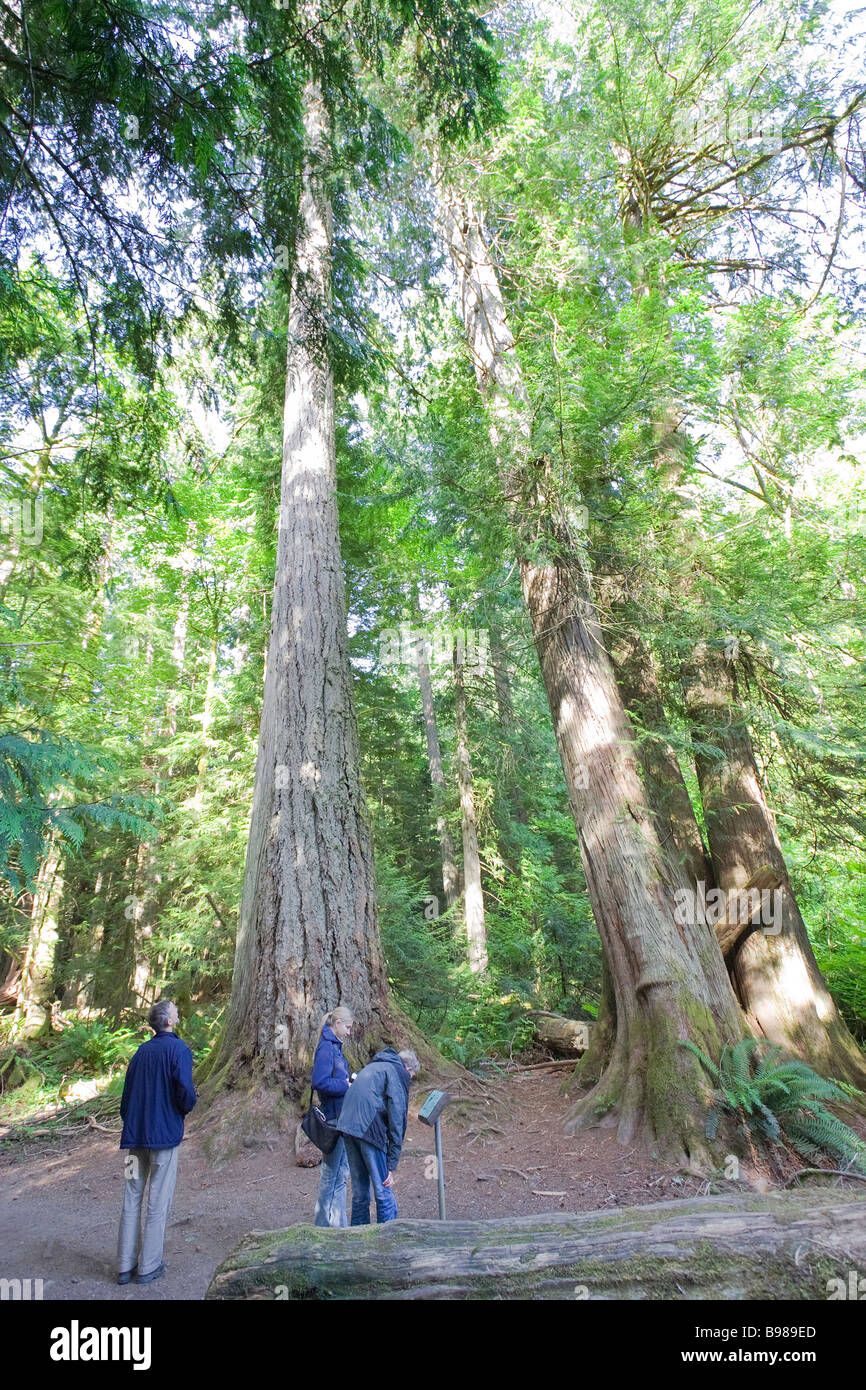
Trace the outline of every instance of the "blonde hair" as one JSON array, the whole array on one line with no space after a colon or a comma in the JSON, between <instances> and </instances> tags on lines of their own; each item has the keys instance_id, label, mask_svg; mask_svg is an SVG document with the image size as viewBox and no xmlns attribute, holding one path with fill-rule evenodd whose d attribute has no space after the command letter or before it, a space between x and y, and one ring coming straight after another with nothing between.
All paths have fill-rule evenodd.
<instances>
[{"instance_id":1,"label":"blonde hair","mask_svg":"<svg viewBox=\"0 0 866 1390\"><path fill-rule=\"evenodd\" d=\"M321 1028L328 1026L333 1026L334 1023L341 1023L352 1024L354 1021L354 1016L350 1008L340 1005L335 1008L323 1016L321 1023Z\"/></svg>"}]
</instances>

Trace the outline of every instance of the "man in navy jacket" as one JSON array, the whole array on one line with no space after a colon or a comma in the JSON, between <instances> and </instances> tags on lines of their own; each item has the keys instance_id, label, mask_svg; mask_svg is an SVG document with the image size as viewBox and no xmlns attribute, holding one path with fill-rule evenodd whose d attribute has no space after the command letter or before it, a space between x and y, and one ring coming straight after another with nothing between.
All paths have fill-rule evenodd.
<instances>
[{"instance_id":1,"label":"man in navy jacket","mask_svg":"<svg viewBox=\"0 0 866 1390\"><path fill-rule=\"evenodd\" d=\"M178 1153L184 1130L184 1116L192 1110L197 1098L192 1079L192 1054L188 1046L173 1034L180 1015L173 1001L162 999L152 1006L148 1020L155 1036L140 1046L128 1065L120 1110L123 1123L120 1147L130 1151L125 1160L124 1200L118 1242L118 1284L127 1284L135 1277L138 1284L152 1283L166 1271L163 1259L164 1232L176 1185ZM144 1231L140 1233L142 1200L149 1181L149 1189Z\"/></svg>"},{"instance_id":2,"label":"man in navy jacket","mask_svg":"<svg viewBox=\"0 0 866 1390\"><path fill-rule=\"evenodd\" d=\"M408 1050L399 1053L391 1047L379 1051L367 1066L363 1068L348 1091L335 1126L343 1134L352 1179L352 1226L370 1224L370 1191L372 1187L379 1224L396 1219L398 1211L393 1189L393 1175L400 1158L407 1125L409 1086L421 1066L416 1054Z\"/></svg>"}]
</instances>

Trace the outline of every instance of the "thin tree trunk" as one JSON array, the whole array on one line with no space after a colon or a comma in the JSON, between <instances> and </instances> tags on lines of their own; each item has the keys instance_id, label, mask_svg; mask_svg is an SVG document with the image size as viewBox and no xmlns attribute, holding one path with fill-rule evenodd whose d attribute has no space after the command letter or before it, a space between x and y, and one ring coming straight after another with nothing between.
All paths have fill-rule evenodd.
<instances>
[{"instance_id":1,"label":"thin tree trunk","mask_svg":"<svg viewBox=\"0 0 866 1390\"><path fill-rule=\"evenodd\" d=\"M495 615L491 613L488 618L490 637L490 652L499 721L508 759L506 788L515 819L521 824L527 824L527 814L522 789L516 775L514 765L514 749L517 735L515 714L511 693L507 656L501 628Z\"/></svg>"},{"instance_id":2,"label":"thin tree trunk","mask_svg":"<svg viewBox=\"0 0 866 1390\"><path fill-rule=\"evenodd\" d=\"M61 868L63 846L59 835L53 834L38 873L31 909L31 922L27 948L21 976L15 1020L15 1034L24 1037L33 1037L50 1024L55 982L55 957L59 936L59 916L64 884Z\"/></svg>"},{"instance_id":3,"label":"thin tree trunk","mask_svg":"<svg viewBox=\"0 0 866 1390\"><path fill-rule=\"evenodd\" d=\"M806 1061L823 1074L841 1078L863 1088L866 1083L866 1060L839 1014L818 967L791 884L774 821L764 794L744 713L738 701L734 673L722 654L702 643L685 670L686 696L696 743L696 759L710 845L720 887L735 901L750 892L765 891L763 920L756 924L747 911L729 912L728 960L742 1005L755 1031ZM708 747L719 752L718 758L702 750Z\"/></svg>"},{"instance_id":4,"label":"thin tree trunk","mask_svg":"<svg viewBox=\"0 0 866 1390\"><path fill-rule=\"evenodd\" d=\"M328 135L322 92L309 83L305 92L306 153L300 195L290 307L279 537L267 669L231 1002L218 1060L255 1065L258 1072L282 1077L287 1089L297 1090L310 1069L322 1013L343 1000L353 1009L361 1041L379 1040L387 1024L386 983L378 929L371 834L359 777L359 751L347 638L347 617L337 511L333 381L328 352L332 215L327 189Z\"/></svg>"},{"instance_id":5,"label":"thin tree trunk","mask_svg":"<svg viewBox=\"0 0 866 1390\"><path fill-rule=\"evenodd\" d=\"M192 799L192 809L200 816L203 805L207 773L210 741L214 715L214 706L216 694L216 675L219 641L218 621L215 617L215 626L212 634L208 657L208 668L205 695L201 725L202 752L198 761L195 793Z\"/></svg>"},{"instance_id":6,"label":"thin tree trunk","mask_svg":"<svg viewBox=\"0 0 866 1390\"><path fill-rule=\"evenodd\" d=\"M53 992L57 984L63 952L61 947L60 910L65 882L60 871L63 849L62 838L52 833L45 858L40 868L32 904L30 930L18 1001L19 1031L26 1036L39 1032L50 1018ZM112 542L112 523L109 517L103 537L98 569L98 583L85 620L81 646L83 657L99 645L105 618L105 593L111 566ZM49 440L31 481L31 492L37 492L49 468L51 444ZM0 592L14 569L16 551L10 561L10 567L0 575ZM95 673L91 681L91 695L96 685Z\"/></svg>"},{"instance_id":7,"label":"thin tree trunk","mask_svg":"<svg viewBox=\"0 0 866 1390\"><path fill-rule=\"evenodd\" d=\"M567 1125L572 1130L605 1114L617 1123L619 1139L626 1144L639 1134L685 1161L704 1159L705 1084L695 1057L680 1044L690 1038L713 1056L743 1033L741 1017L714 937L705 924L678 923L667 883L667 868L640 778L632 733L603 643L584 560L563 519L550 515L543 496L543 470L529 460L529 407L496 274L477 218L458 195L442 195L442 219L458 280L461 311L480 390L488 403L490 430L518 548L522 582L577 829L588 890L613 981L618 1029L610 1062L597 1086L571 1110Z\"/></svg>"},{"instance_id":8,"label":"thin tree trunk","mask_svg":"<svg viewBox=\"0 0 866 1390\"><path fill-rule=\"evenodd\" d=\"M141 842L138 849L136 886L142 882L142 898L134 897L138 911L132 917L132 929L134 966L130 983L130 991L134 1001L134 1007L141 1008L152 1002L152 966L147 947L153 933L153 922L154 896L159 880L154 870L154 857L150 847Z\"/></svg>"},{"instance_id":9,"label":"thin tree trunk","mask_svg":"<svg viewBox=\"0 0 866 1390\"><path fill-rule=\"evenodd\" d=\"M159 908L158 897L163 878L158 867L160 845L142 841L137 852L134 889L126 914L131 923L131 938L133 965L129 988L135 1007L144 1008L154 1001L154 965L149 947ZM190 579L195 566L196 554L191 543L180 552L181 583L180 604L173 626L171 656L175 671L175 683L165 701L165 735L168 742L177 735L179 698L185 675L190 605ZM153 779L153 794L158 799L163 781L171 777L170 754L162 754L157 758ZM152 667L153 651L150 645L145 656L148 669ZM147 731L149 737L155 737L156 730L152 722ZM188 537L191 542L195 523L189 523ZM200 809L193 797L194 810ZM212 671L209 665L209 684Z\"/></svg>"},{"instance_id":10,"label":"thin tree trunk","mask_svg":"<svg viewBox=\"0 0 866 1390\"><path fill-rule=\"evenodd\" d=\"M472 973L484 973L488 964L485 920L471 764L469 755L462 653L456 643L453 655L455 706L456 761L461 810L463 853L464 913L468 944L469 965Z\"/></svg>"},{"instance_id":11,"label":"thin tree trunk","mask_svg":"<svg viewBox=\"0 0 866 1390\"><path fill-rule=\"evenodd\" d=\"M176 684L167 697L165 709L166 733L169 741L176 736L179 699L179 689L184 675L190 604L190 577L194 568L195 554L191 546L186 546L181 552L179 559L182 578L180 604L173 628L171 654L176 673Z\"/></svg>"},{"instance_id":12,"label":"thin tree trunk","mask_svg":"<svg viewBox=\"0 0 866 1390\"><path fill-rule=\"evenodd\" d=\"M454 843L445 813L446 783L443 768L430 671L425 641L422 636L415 644L416 667L419 681L428 755L428 761L433 792L433 801L440 849L443 887L446 910L452 909L459 899L459 883Z\"/></svg>"},{"instance_id":13,"label":"thin tree trunk","mask_svg":"<svg viewBox=\"0 0 866 1390\"><path fill-rule=\"evenodd\" d=\"M74 975L65 982L62 1004L63 1010L89 1011L93 1005L93 960L100 951L104 928L104 908L101 916L97 915L96 906L102 892L105 875L101 866L97 872L90 896L90 908L87 914L88 932L86 949L90 959L89 963L90 967L89 974L84 974L84 965L80 958L81 952L76 953L79 958L76 964ZM108 892L110 897L110 881ZM71 951L70 958L74 958Z\"/></svg>"}]
</instances>

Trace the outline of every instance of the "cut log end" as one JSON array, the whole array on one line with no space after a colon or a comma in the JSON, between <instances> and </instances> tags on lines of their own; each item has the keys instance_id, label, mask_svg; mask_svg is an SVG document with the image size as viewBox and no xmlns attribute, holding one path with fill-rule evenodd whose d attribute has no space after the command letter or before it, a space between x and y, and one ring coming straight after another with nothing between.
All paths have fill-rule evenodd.
<instances>
[{"instance_id":1,"label":"cut log end","mask_svg":"<svg viewBox=\"0 0 866 1390\"><path fill-rule=\"evenodd\" d=\"M558 1056L579 1058L589 1046L591 1023L583 1020L573 1020L555 1013L544 1011L531 1011L530 1016L535 1026L539 1043Z\"/></svg>"}]
</instances>

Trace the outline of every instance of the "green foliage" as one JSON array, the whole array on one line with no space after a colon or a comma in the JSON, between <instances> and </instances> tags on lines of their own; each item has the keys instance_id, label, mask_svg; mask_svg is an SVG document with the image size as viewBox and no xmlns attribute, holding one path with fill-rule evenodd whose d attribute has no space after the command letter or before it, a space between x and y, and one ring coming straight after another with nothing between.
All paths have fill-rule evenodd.
<instances>
[{"instance_id":1,"label":"green foliage","mask_svg":"<svg viewBox=\"0 0 866 1390\"><path fill-rule=\"evenodd\" d=\"M0 734L0 879L5 879L13 893L33 887L45 847L52 833L76 849L83 843L86 823L154 838L155 829L139 812L152 809L141 797L114 795L104 802L56 804L60 791L76 781L91 781L113 770L110 760L72 740L31 728L15 733Z\"/></svg>"},{"instance_id":2,"label":"green foliage","mask_svg":"<svg viewBox=\"0 0 866 1390\"><path fill-rule=\"evenodd\" d=\"M32 890L53 840L60 857L53 1001L105 1009L105 1022L64 1031L44 1065L105 1065L129 1018L158 991L181 997L192 1046L202 1056L229 989L254 772L278 518L288 273L302 148L303 91L312 78L322 89L333 130L334 304L329 343L337 382L338 490L363 776L374 821L381 926L388 972L400 1002L447 1054L470 1065L528 1045L527 1007L592 1011L600 989L600 953L544 690L510 557L497 456L445 288L450 274L435 243L430 146L486 216L531 403L533 456L544 463L544 506L567 519L589 513L576 539L600 582L624 583L629 603L604 623L634 622L653 647L676 747L694 792L694 745L684 716L678 672L698 639L738 634L736 680L819 961L850 1026L866 1039L866 823L863 816L864 630L863 376L856 313L863 278L852 268L814 284L816 249L829 257L840 161L863 144L854 110L849 131L821 123L850 98L823 63L804 63L798 46L819 32L822 5L623 1L590 5L581 31L555 42L518 4L484 22L459 0L351 0L301 24L299 8L252 0L245 8L132 0L54 0L2 12L4 128L0 142L0 467L5 497L45 496L45 539L17 550L0 535L0 948L21 959L34 922ZM433 796L416 675L381 660L386 634L403 625L455 623L501 633L510 714L489 669L467 679L468 731L481 845L490 970L482 982L468 974L459 914L442 912L440 817L460 850L452 677L446 664L432 674L447 791ZM802 1078L733 1050L716 1070L721 1099L770 1142L794 1127L827 1140L831 1118ZM683 441L682 475L673 489L661 478L652 434L660 400L675 406ZM730 134L745 108L802 136L762 163L768 143ZM700 127L711 110L725 129Z\"/></svg>"},{"instance_id":3,"label":"green foliage","mask_svg":"<svg viewBox=\"0 0 866 1390\"><path fill-rule=\"evenodd\" d=\"M482 1061L497 1058L508 1059L525 1053L530 1047L534 1033L534 1026L517 996L494 996L490 985L483 985L478 993L469 993L449 1010L446 1027L433 1034L433 1041L443 1054L469 1068L477 1067Z\"/></svg>"},{"instance_id":4,"label":"green foliage","mask_svg":"<svg viewBox=\"0 0 866 1390\"><path fill-rule=\"evenodd\" d=\"M734 1045L723 1047L718 1065L690 1040L681 1043L699 1059L715 1086L715 1100L708 1113L706 1128L707 1138L715 1139L720 1117L725 1113L736 1117L758 1141L771 1144L784 1141L806 1160L818 1161L828 1154L844 1163L866 1172L866 1146L852 1129L830 1113L824 1102L845 1102L849 1096L839 1085L823 1078L803 1062L782 1056L782 1049L774 1046L762 1051L756 1039L744 1038Z\"/></svg>"},{"instance_id":5,"label":"green foliage","mask_svg":"<svg viewBox=\"0 0 866 1390\"><path fill-rule=\"evenodd\" d=\"M43 1063L55 1071L68 1072L75 1069L94 1076L100 1076L127 1062L142 1040L141 1033L137 1034L127 1027L114 1025L104 1020L97 1019L90 1022L80 1022L63 1029L39 1055Z\"/></svg>"}]
</instances>

